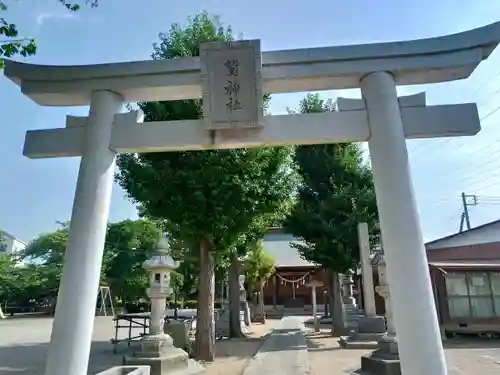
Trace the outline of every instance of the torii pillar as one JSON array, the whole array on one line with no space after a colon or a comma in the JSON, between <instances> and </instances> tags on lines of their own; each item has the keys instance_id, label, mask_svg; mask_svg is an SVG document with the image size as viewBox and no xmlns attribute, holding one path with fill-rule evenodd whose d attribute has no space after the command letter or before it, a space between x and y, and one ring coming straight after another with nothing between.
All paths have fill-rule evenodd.
<instances>
[{"instance_id":1,"label":"torii pillar","mask_svg":"<svg viewBox=\"0 0 500 375\"><path fill-rule=\"evenodd\" d=\"M147 61L68 67L39 66L6 61L4 74L20 87L24 94L43 106L75 106L90 105L90 116L83 118L67 117L66 128L28 131L23 154L32 158L82 156L71 221L70 231L45 375L86 375L91 342L94 315L109 207L115 155L121 152L156 152L345 142L368 141L374 177L389 284L391 290L402 372L406 375L447 375L421 229L411 179L405 138L427 138L477 134L480 128L476 104L426 106L422 95L397 99L396 85L424 84L467 78L482 60L486 59L500 41L500 22L456 35L412 41L267 52L261 53L259 43L244 41L227 44L219 43L208 55L165 61ZM362 92L363 101L339 101L339 112L262 117L261 93L275 93L359 88ZM193 99L203 97L204 107L210 100L210 112L203 110L207 121L200 120L139 123L140 113L119 114L122 102ZM228 90L226 86L228 76L238 76L232 62L242 63L237 90ZM229 115L225 106L237 103L240 107ZM248 118L249 114L258 116L258 124ZM214 117L225 118L221 127ZM230 91L230 104L223 96ZM228 124L235 127L225 134ZM223 69L231 67L230 74ZM206 90L207 79L211 88Z\"/></svg>"}]
</instances>

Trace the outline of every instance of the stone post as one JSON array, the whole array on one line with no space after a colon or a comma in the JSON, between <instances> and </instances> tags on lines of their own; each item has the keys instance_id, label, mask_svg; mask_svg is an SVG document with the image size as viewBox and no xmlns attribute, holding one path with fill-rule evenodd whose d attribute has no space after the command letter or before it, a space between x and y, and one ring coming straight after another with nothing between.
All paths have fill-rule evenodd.
<instances>
[{"instance_id":1,"label":"stone post","mask_svg":"<svg viewBox=\"0 0 500 375\"><path fill-rule=\"evenodd\" d=\"M247 295L245 287L244 286L245 278L244 274L239 276L240 296L240 311L243 312L243 323L244 321L246 327L250 327L251 325L251 318L250 311L247 299Z\"/></svg>"},{"instance_id":2,"label":"stone post","mask_svg":"<svg viewBox=\"0 0 500 375\"><path fill-rule=\"evenodd\" d=\"M323 283L317 280L312 280L306 285L311 288L312 298L313 319L314 329L317 332L319 332L319 322L317 314L317 297L316 288L318 287L322 287Z\"/></svg>"},{"instance_id":3,"label":"stone post","mask_svg":"<svg viewBox=\"0 0 500 375\"><path fill-rule=\"evenodd\" d=\"M367 223L358 223L358 241L359 245L362 274L363 300L363 306L366 317L373 317L376 315L376 311L373 276L373 271L370 255L369 232Z\"/></svg>"},{"instance_id":4,"label":"stone post","mask_svg":"<svg viewBox=\"0 0 500 375\"><path fill-rule=\"evenodd\" d=\"M380 296L384 298L385 303L387 326L387 333L380 338L377 350L366 356L362 356L361 361L361 371L372 374L389 375L401 375L401 365L393 316L393 311L390 291L387 278L386 264L383 253L380 253L375 256L374 263L378 265L379 282L379 286L376 287L376 291Z\"/></svg>"}]
</instances>

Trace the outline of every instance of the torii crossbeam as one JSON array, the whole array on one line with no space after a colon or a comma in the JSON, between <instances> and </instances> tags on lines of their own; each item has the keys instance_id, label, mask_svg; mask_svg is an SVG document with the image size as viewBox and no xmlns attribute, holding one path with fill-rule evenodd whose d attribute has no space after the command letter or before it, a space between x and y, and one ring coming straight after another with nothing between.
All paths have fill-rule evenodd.
<instances>
[{"instance_id":1,"label":"torii crossbeam","mask_svg":"<svg viewBox=\"0 0 500 375\"><path fill-rule=\"evenodd\" d=\"M51 106L91 105L88 118L68 117L65 128L27 132L24 154L31 158L82 156L71 220L69 238L45 375L86 375L93 325L94 311L107 224L116 152L146 152L311 143L368 141L394 313L402 370L405 375L447 375L446 366L419 219L411 180L405 138L474 135L481 129L475 104L426 107L423 95L397 99L396 85L423 84L467 78L482 60L487 58L500 41L500 22L456 35L412 41L267 52L261 53L258 41L201 45L201 56L167 61L147 61L80 66L39 66L6 61L5 75L22 88L22 92L40 105ZM338 100L338 111L331 113L262 117L261 92L273 93L344 89L360 87L363 100ZM160 122L140 124L140 113L120 115L124 101L149 101L187 99L203 97L205 120L199 121ZM238 74L233 61L241 63L241 85L221 86ZM223 103L223 93L229 95Z\"/></svg>"},{"instance_id":2,"label":"torii crossbeam","mask_svg":"<svg viewBox=\"0 0 500 375\"><path fill-rule=\"evenodd\" d=\"M368 141L370 137L370 131L367 111L362 100L340 98L337 103L338 111L325 113L270 116L264 117L264 128L260 131L225 137L217 132L215 136L205 129L203 120L165 121L142 123L143 115L140 110L128 113L115 115L111 133L109 148L118 153L137 153L213 149L244 148L272 146L287 144L311 144ZM476 104L441 105L425 107L425 93L415 95L399 97L399 101L405 136L409 139L475 135L480 129ZM28 131L26 137L24 155L31 158L41 158L83 156L85 147L85 129L88 117L67 116L66 128Z\"/></svg>"}]
</instances>

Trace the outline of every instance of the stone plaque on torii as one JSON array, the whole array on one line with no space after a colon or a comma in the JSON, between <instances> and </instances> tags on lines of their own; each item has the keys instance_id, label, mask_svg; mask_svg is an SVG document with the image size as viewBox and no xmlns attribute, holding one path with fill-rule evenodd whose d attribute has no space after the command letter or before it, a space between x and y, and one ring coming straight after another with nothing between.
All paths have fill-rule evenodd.
<instances>
[{"instance_id":1,"label":"stone plaque on torii","mask_svg":"<svg viewBox=\"0 0 500 375\"><path fill-rule=\"evenodd\" d=\"M224 71L225 55L237 56L230 48L215 59L192 57L166 61L160 60L81 66L40 66L6 61L4 74L20 87L23 93L39 104L46 106L73 106L90 105L89 117L66 117L66 128L28 131L23 154L31 158L82 156L58 300L46 370L46 375L86 375L90 350L94 311L108 217L116 154L122 152L155 152L361 141L368 141L386 260L403 374L445 375L447 371L428 270L426 256L412 184L405 138L424 138L473 135L481 129L476 104L426 106L423 95L397 98L396 85L423 84L467 78L482 60L488 57L500 41L500 22L478 29L450 36L411 41L265 52L261 54L261 78L254 76L255 97L250 109L258 109L258 83L263 94L361 88L363 101L339 100L337 112L272 116L265 116L256 124L254 111L225 114L221 112L221 101L210 103L211 119L141 123L142 113L120 114L124 102L191 99L203 97L204 76L201 69L218 61L217 78ZM244 49L237 54L249 71L258 68L257 59L251 64L250 53ZM235 94L241 92L233 84L227 90L232 96L231 109L238 112ZM226 95L226 87L213 88L209 82L209 96ZM408 294L420 303L407 303ZM246 99L240 97L240 107Z\"/></svg>"}]
</instances>

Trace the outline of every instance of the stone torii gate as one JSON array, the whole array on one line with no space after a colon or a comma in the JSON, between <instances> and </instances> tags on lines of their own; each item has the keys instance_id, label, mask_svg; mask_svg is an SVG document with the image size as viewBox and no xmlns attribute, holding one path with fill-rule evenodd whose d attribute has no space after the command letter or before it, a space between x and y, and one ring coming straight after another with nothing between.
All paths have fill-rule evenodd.
<instances>
[{"instance_id":1,"label":"stone torii gate","mask_svg":"<svg viewBox=\"0 0 500 375\"><path fill-rule=\"evenodd\" d=\"M89 117L67 117L65 128L29 131L26 136L24 154L31 158L82 156L71 220L69 237L45 375L85 375L87 371L99 277L106 231L116 154L122 152L151 152L360 141L368 141L391 291L402 369L404 375L447 374L425 251L411 179L405 138L475 135L480 128L476 105L472 104L426 107L424 95L397 99L396 85L423 84L467 78L482 60L488 57L500 40L500 22L456 35L412 41L266 52L261 54L258 41L245 41L228 44L212 43L202 46L201 56L165 61L146 61L83 66L42 66L6 61L5 75L18 85L26 96L43 106L90 106ZM263 117L261 94L359 88L364 100L339 100L337 112L328 113ZM204 97L204 120L141 123L141 112L120 114L124 101L147 101L187 99Z\"/></svg>"}]
</instances>

